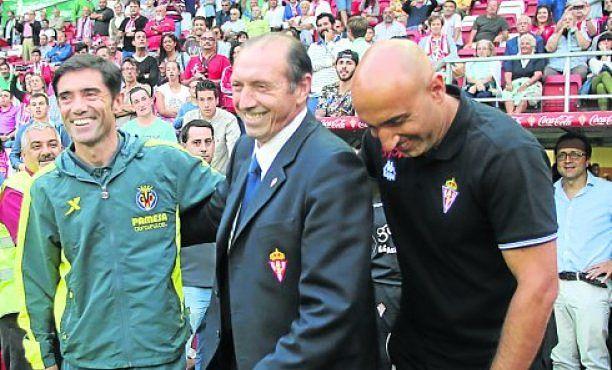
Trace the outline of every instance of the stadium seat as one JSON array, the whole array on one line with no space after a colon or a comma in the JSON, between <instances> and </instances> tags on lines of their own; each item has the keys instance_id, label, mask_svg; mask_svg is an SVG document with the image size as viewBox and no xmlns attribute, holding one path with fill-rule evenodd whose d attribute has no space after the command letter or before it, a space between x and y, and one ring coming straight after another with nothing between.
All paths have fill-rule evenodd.
<instances>
[{"instance_id":1,"label":"stadium seat","mask_svg":"<svg viewBox=\"0 0 612 370\"><path fill-rule=\"evenodd\" d=\"M486 14L486 3L481 3L477 4L474 4L470 12L470 15L475 16L483 15Z\"/></svg>"},{"instance_id":2,"label":"stadium seat","mask_svg":"<svg viewBox=\"0 0 612 370\"><path fill-rule=\"evenodd\" d=\"M564 92L565 78L563 75L553 75L545 78L543 89L543 96L562 96ZM562 112L564 108L564 99L555 99L553 100L546 100L542 101L542 108L543 112ZM576 74L572 74L570 77L570 95L577 95L582 85L582 80L580 75ZM577 111L577 99L570 99L569 111Z\"/></svg>"},{"instance_id":3,"label":"stadium seat","mask_svg":"<svg viewBox=\"0 0 612 370\"><path fill-rule=\"evenodd\" d=\"M525 4L523 0L508 0L500 3L499 9L498 11L498 15L509 14L514 14L517 18L524 13L525 8Z\"/></svg>"},{"instance_id":4,"label":"stadium seat","mask_svg":"<svg viewBox=\"0 0 612 370\"><path fill-rule=\"evenodd\" d=\"M502 14L498 14L500 13L497 14L503 17L504 17L508 25L508 31L511 33L516 32L516 29L517 17L514 13Z\"/></svg>"}]
</instances>

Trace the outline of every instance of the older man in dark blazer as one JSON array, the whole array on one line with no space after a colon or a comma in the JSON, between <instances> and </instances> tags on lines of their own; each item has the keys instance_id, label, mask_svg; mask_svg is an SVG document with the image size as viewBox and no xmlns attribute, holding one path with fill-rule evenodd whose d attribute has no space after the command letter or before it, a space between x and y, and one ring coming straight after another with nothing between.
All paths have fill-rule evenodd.
<instances>
[{"instance_id":1,"label":"older man in dark blazer","mask_svg":"<svg viewBox=\"0 0 612 370\"><path fill-rule=\"evenodd\" d=\"M203 369L237 369L364 370L376 368L375 315L370 277L371 197L366 173L360 160L346 144L319 124L305 108L312 77L312 66L304 48L295 40L279 33L250 40L236 59L232 80L235 106L244 122L247 135L238 140L228 170L227 179L229 187L217 236L217 272L213 298L200 334Z\"/></svg>"}]
</instances>

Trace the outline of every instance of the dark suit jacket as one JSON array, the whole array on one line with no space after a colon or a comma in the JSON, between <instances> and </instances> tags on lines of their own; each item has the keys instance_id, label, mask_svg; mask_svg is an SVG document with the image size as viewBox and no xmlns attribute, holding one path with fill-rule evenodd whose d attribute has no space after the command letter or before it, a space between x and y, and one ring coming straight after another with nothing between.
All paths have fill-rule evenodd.
<instances>
[{"instance_id":1,"label":"dark suit jacket","mask_svg":"<svg viewBox=\"0 0 612 370\"><path fill-rule=\"evenodd\" d=\"M34 46L38 46L40 45L39 36L41 28L41 24L37 21L33 21L32 23L31 21L32 35L32 39ZM24 22L17 22L15 26L16 30L21 33L23 33L24 27Z\"/></svg>"},{"instance_id":2,"label":"dark suit jacket","mask_svg":"<svg viewBox=\"0 0 612 370\"><path fill-rule=\"evenodd\" d=\"M243 221L235 227L233 243L228 243L232 226L241 202L247 172L255 141L244 135L237 143L228 170L229 191L217 234L217 273L213 296L200 337L204 368L208 365L218 351L221 336L226 335L221 328L221 309L229 305L219 303L227 293L222 289L228 285L233 339L238 369L362 370L376 368L375 310L370 277L370 250L372 217L371 196L364 166L347 145L321 125L309 114L278 154L250 203ZM278 261L287 263L279 278L271 267L276 249L284 256ZM220 272L224 265L229 269L229 281L221 281L225 275ZM218 364L210 369L226 369L228 364Z\"/></svg>"}]
</instances>

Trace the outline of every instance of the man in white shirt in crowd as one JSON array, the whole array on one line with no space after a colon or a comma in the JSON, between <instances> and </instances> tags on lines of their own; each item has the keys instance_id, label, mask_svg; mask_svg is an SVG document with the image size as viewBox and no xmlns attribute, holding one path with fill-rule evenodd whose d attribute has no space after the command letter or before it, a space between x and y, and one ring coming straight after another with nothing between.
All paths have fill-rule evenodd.
<instances>
[{"instance_id":1,"label":"man in white shirt in crowd","mask_svg":"<svg viewBox=\"0 0 612 370\"><path fill-rule=\"evenodd\" d=\"M382 11L383 21L376 25L374 29L375 35L374 41L393 39L392 38L396 37L403 37L407 35L405 26L400 23L394 19L394 14L393 10L389 6Z\"/></svg>"},{"instance_id":2,"label":"man in white shirt in crowd","mask_svg":"<svg viewBox=\"0 0 612 370\"><path fill-rule=\"evenodd\" d=\"M268 22L272 31L281 31L283 26L284 7L279 5L279 0L269 0L269 6L268 10L264 16L264 17Z\"/></svg>"},{"instance_id":3,"label":"man in white shirt in crowd","mask_svg":"<svg viewBox=\"0 0 612 370\"><path fill-rule=\"evenodd\" d=\"M307 53L311 60L313 71L311 90L310 96L308 100L308 107L314 114L321 93L324 86L332 84L339 81L335 69L335 60L339 52L351 48L350 42L346 39L343 39L334 33L332 28L335 21L334 16L330 13L323 13L318 16L316 21L317 31L319 35L319 41L310 45Z\"/></svg>"}]
</instances>

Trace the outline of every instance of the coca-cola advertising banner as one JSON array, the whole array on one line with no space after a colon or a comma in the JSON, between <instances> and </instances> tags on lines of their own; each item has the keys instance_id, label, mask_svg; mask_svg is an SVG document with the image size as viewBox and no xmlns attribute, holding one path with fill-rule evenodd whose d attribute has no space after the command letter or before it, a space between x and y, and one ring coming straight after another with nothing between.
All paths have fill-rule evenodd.
<instances>
[{"instance_id":1,"label":"coca-cola advertising banner","mask_svg":"<svg viewBox=\"0 0 612 370\"><path fill-rule=\"evenodd\" d=\"M600 111L595 112L579 112L557 113L532 113L510 115L511 117L524 127L529 129L546 128L585 127L612 127L612 112ZM359 120L357 116L348 116L346 117L326 117L321 120L324 126L332 130L343 130L352 131L366 129L367 125Z\"/></svg>"}]
</instances>

